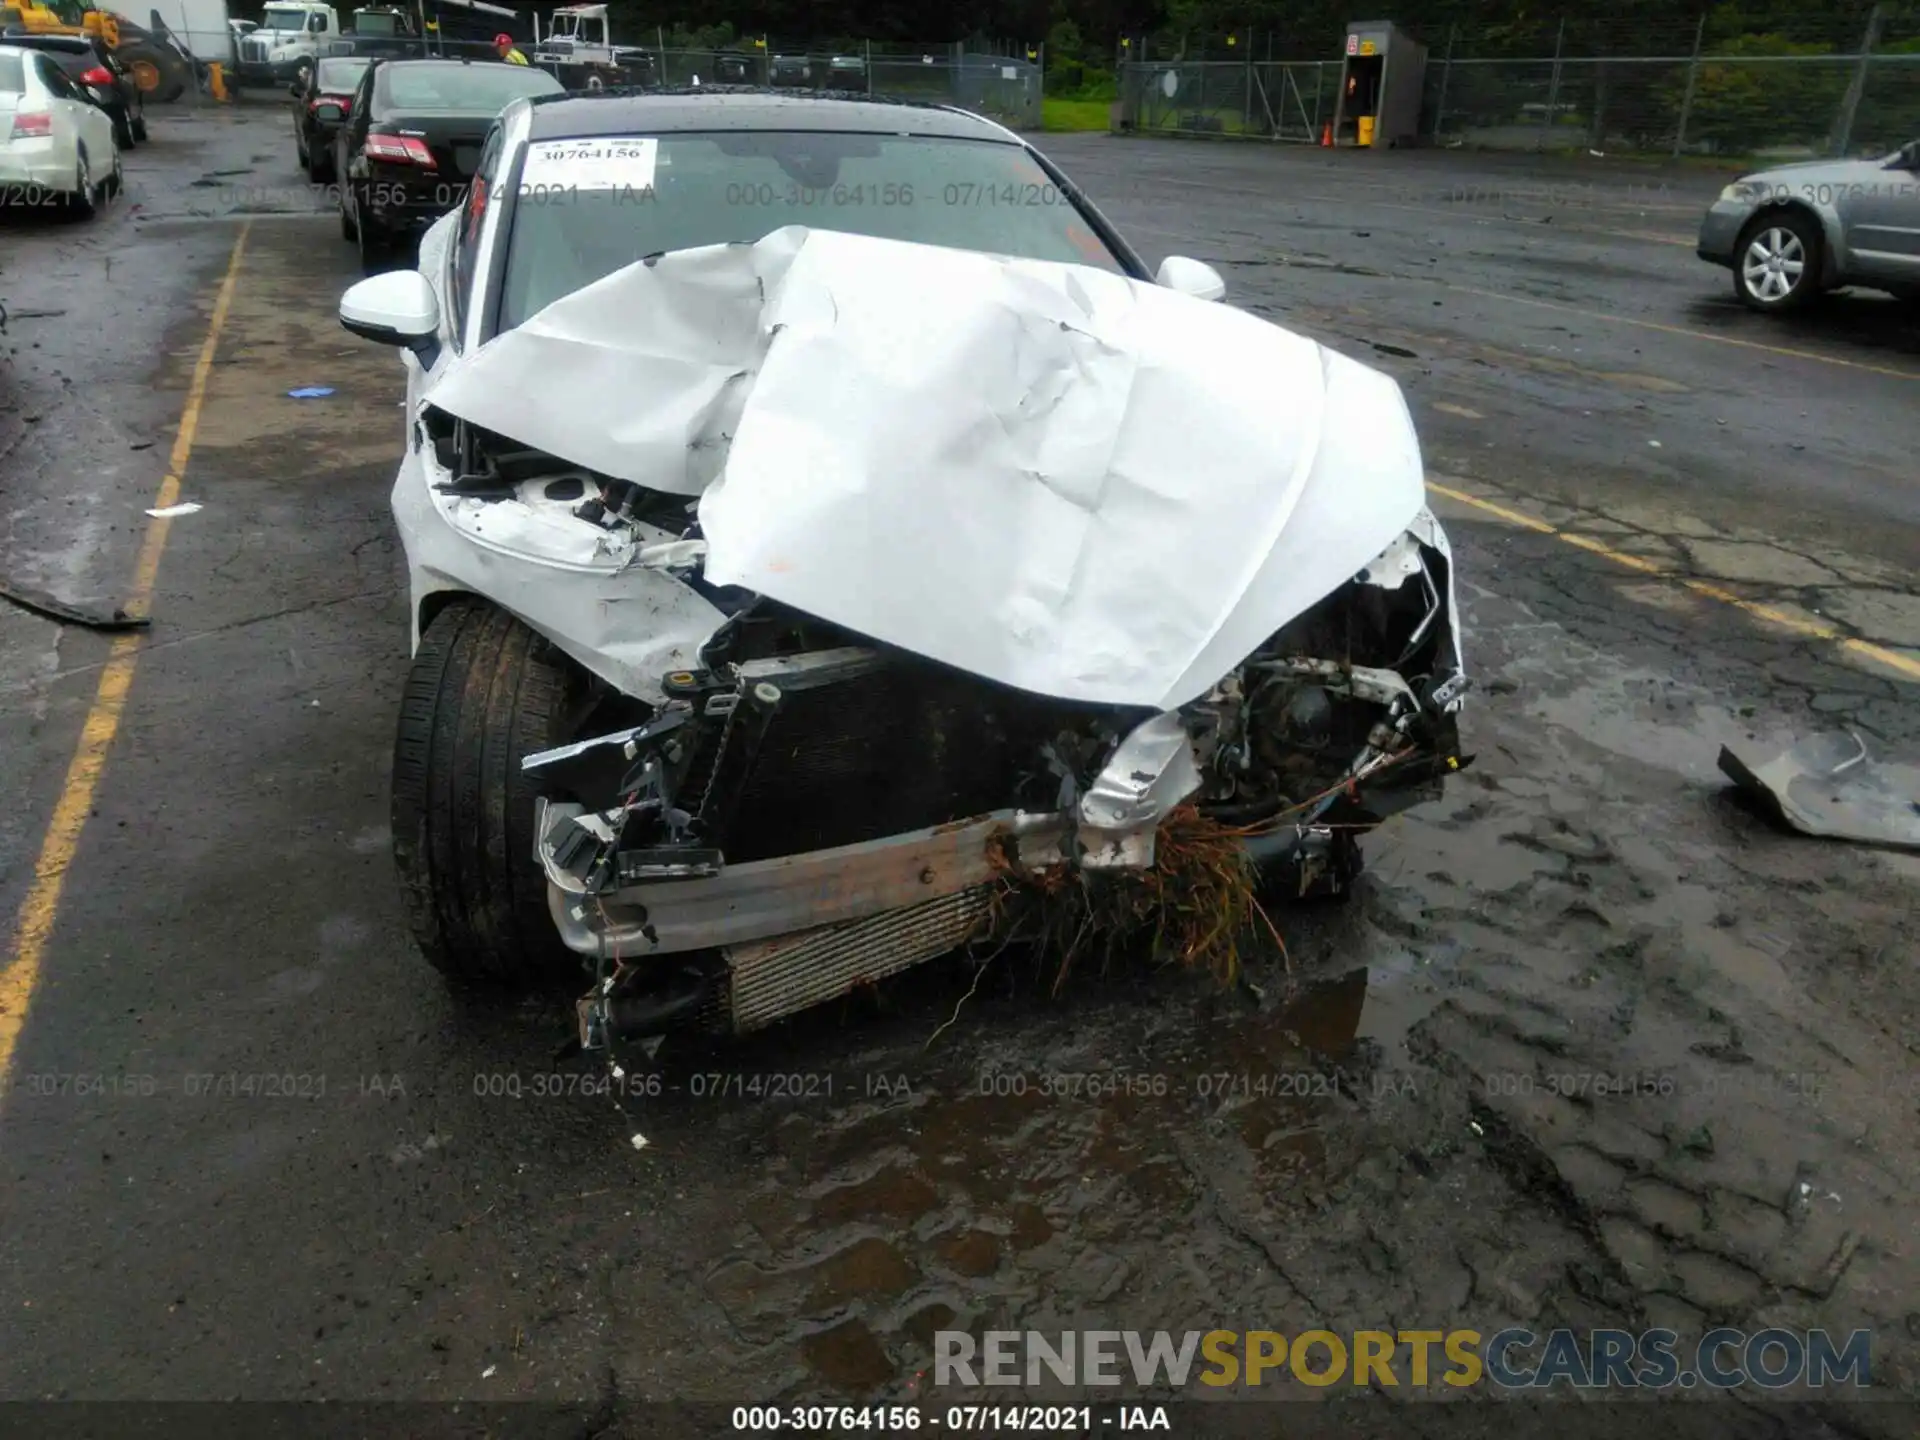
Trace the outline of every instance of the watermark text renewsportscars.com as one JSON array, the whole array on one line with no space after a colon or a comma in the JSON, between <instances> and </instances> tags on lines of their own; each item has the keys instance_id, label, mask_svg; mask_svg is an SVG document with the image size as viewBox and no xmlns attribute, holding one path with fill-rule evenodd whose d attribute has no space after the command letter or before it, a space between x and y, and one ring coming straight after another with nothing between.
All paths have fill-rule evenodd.
<instances>
[{"instance_id":1,"label":"watermark text renewsportscars.com","mask_svg":"<svg viewBox=\"0 0 1920 1440\"><path fill-rule=\"evenodd\" d=\"M936 1331L932 1382L937 1386L1167 1386L1171 1388L1253 1386L1291 1381L1305 1385L1403 1388L1492 1386L1507 1390L1606 1389L1867 1388L1871 1383L1871 1331L1713 1329L1691 1340L1670 1329L1530 1330L1510 1327L1486 1336L1475 1330L1252 1331L988 1331L978 1338L965 1331Z\"/></svg>"}]
</instances>

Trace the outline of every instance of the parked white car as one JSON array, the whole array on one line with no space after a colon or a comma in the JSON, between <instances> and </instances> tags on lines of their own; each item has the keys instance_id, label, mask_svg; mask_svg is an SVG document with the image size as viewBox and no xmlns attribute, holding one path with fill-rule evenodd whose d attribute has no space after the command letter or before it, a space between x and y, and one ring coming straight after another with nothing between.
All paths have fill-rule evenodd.
<instances>
[{"instance_id":1,"label":"parked white car","mask_svg":"<svg viewBox=\"0 0 1920 1440\"><path fill-rule=\"evenodd\" d=\"M93 213L107 190L118 191L122 178L121 160L110 115L96 105L45 53L0 44L0 204L16 207L60 206L83 217Z\"/></svg>"}]
</instances>

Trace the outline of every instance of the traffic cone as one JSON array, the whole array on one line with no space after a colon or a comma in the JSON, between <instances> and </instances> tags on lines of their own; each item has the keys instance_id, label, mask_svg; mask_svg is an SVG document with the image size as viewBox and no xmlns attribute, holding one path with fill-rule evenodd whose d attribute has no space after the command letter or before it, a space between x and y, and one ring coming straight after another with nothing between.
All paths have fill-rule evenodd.
<instances>
[{"instance_id":1,"label":"traffic cone","mask_svg":"<svg viewBox=\"0 0 1920 1440\"><path fill-rule=\"evenodd\" d=\"M1328 148L1333 148L1333 141L1330 122L1323 126L1323 132L1319 143L1321 147Z\"/></svg>"}]
</instances>

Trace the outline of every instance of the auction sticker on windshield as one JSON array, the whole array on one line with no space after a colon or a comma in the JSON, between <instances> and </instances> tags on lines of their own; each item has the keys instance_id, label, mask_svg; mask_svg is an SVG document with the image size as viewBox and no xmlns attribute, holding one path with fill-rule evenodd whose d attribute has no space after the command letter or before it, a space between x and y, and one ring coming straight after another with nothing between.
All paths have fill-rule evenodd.
<instances>
[{"instance_id":1,"label":"auction sticker on windshield","mask_svg":"<svg viewBox=\"0 0 1920 1440\"><path fill-rule=\"evenodd\" d=\"M535 142L529 146L522 174L522 191L596 189L649 191L654 183L659 141L654 138L591 137L583 139Z\"/></svg>"}]
</instances>

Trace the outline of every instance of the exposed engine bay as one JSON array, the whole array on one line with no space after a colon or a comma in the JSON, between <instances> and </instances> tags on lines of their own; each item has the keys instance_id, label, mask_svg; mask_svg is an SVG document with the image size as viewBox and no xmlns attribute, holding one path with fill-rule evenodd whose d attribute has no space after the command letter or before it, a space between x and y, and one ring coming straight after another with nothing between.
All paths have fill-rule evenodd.
<instances>
[{"instance_id":1,"label":"exposed engine bay","mask_svg":"<svg viewBox=\"0 0 1920 1440\"><path fill-rule=\"evenodd\" d=\"M1283 628L1207 694L1176 711L1064 701L999 684L868 639L765 597L706 585L696 505L474 433L476 467L442 486L448 494L508 497L529 489L633 556L643 528L653 563L724 616L688 666L658 676L659 704L633 704L634 723L527 759L552 794L537 828L561 933L589 966L623 974L623 983L588 1004L582 1040L593 1045L608 1025L630 1033L699 1014L738 1030L791 1013L797 994L759 995L728 982L741 960L764 962L781 951L838 948L859 957L858 974L778 978L809 1002L956 946L979 920L992 843L1009 839L1022 865L1117 870L1154 865L1156 828L1177 805L1263 835L1256 857L1298 898L1341 894L1358 868L1358 833L1439 791L1441 777L1461 767L1454 711L1465 688L1449 611L1450 562L1445 550L1409 532L1370 567ZM802 888L744 904L735 885L712 887L731 913L673 913L683 895L732 873L758 889L786 860L814 855ZM894 909L913 913L849 949L842 931ZM714 957L720 961L643 977L646 957ZM905 888L861 889L877 874L907 877Z\"/></svg>"}]
</instances>

